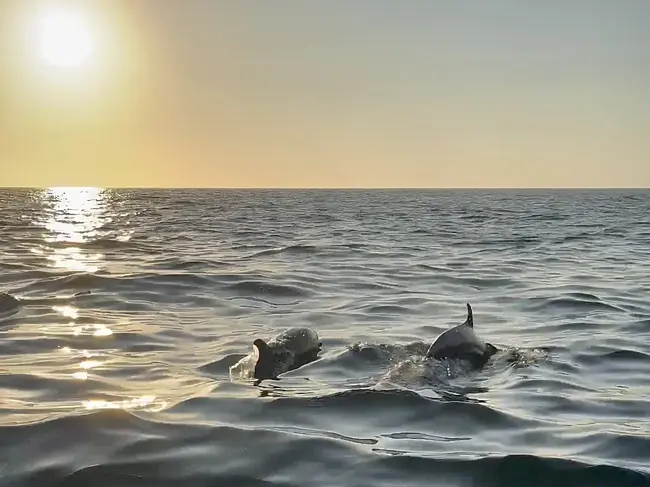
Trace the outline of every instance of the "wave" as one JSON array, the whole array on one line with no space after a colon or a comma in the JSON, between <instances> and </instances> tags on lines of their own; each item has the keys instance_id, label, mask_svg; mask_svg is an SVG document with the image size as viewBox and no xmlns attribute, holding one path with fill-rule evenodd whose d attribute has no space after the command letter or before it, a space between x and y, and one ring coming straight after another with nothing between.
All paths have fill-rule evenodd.
<instances>
[{"instance_id":1,"label":"wave","mask_svg":"<svg viewBox=\"0 0 650 487\"><path fill-rule=\"evenodd\" d=\"M8 442L11 432L13 445L27 445L20 440L29 436L32 452L47 452L57 444L59 431L64 431L78 439L77 444L46 461L36 458L27 470L16 463L9 463L4 472L4 480L18 486L47 485L179 485L211 485L227 481L237 481L239 485L304 485L308 483L347 485L354 481L382 485L391 485L408 480L409 485L465 485L469 482L481 485L543 485L638 486L650 484L650 477L640 463L613 465L589 457L584 453L562 458L549 454L474 452L468 449L471 436L448 436L415 431L397 430L376 435L357 436L319 428L272 424L249 426L183 424L154 421L123 411L103 411L84 416L62 418L28 427L2 428L2 444ZM17 446L7 461L23 453L25 446ZM268 405L288 402L275 400Z\"/></svg>"},{"instance_id":2,"label":"wave","mask_svg":"<svg viewBox=\"0 0 650 487\"><path fill-rule=\"evenodd\" d=\"M424 484L432 478L443 480L448 485L458 482L463 484L469 479L479 485L497 485L505 487L513 486L586 485L597 487L626 487L650 485L650 475L633 469L610 465L596 465L581 461L532 455L516 454L502 456L498 455L482 458L445 459L423 458L409 455L402 450L383 450L389 457L373 460L378 469L385 469L385 474L395 477L401 474L407 476L411 482Z\"/></svg>"},{"instance_id":3,"label":"wave","mask_svg":"<svg viewBox=\"0 0 650 487\"><path fill-rule=\"evenodd\" d=\"M57 203L42 190L0 190L4 242L0 251L1 289L20 299L24 307L0 328L0 476L6 485L379 485L541 485L547 483L586 485L647 485L649 442L646 434L648 357L650 252L647 223L638 217L650 213L646 194L629 199L629 192L455 191L327 191L99 190L103 197L80 208ZM315 327L324 344L321 359L256 387L249 381L229 381L228 368L249 352L254 337L270 337L290 326ZM463 319L464 302L473 304L482 336L502 349L482 370L466 370L449 361L431 362L421 357L438 332ZM79 291L92 293L72 300Z\"/></svg>"},{"instance_id":4,"label":"wave","mask_svg":"<svg viewBox=\"0 0 650 487\"><path fill-rule=\"evenodd\" d=\"M309 296L313 293L303 287L293 286L286 284L276 284L266 281L245 280L243 281L234 283L228 286L228 289L235 292L248 295L260 295L276 297L304 297Z\"/></svg>"},{"instance_id":5,"label":"wave","mask_svg":"<svg viewBox=\"0 0 650 487\"><path fill-rule=\"evenodd\" d=\"M594 296L586 295L578 297L574 294L573 296L561 296L552 298L534 297L526 298L529 303L528 308L532 311L547 311L551 310L555 311L570 310L576 312L599 311L612 311L624 313L624 309L618 306L602 301Z\"/></svg>"},{"instance_id":6,"label":"wave","mask_svg":"<svg viewBox=\"0 0 650 487\"><path fill-rule=\"evenodd\" d=\"M289 257L292 255L315 255L320 249L320 247L313 245L296 244L278 248L262 250L242 258L251 259L268 256L285 255Z\"/></svg>"}]
</instances>

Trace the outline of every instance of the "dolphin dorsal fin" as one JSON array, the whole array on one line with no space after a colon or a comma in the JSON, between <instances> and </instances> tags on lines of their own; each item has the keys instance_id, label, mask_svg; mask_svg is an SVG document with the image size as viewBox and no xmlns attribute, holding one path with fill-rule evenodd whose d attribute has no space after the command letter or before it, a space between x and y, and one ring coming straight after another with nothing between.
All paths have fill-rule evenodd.
<instances>
[{"instance_id":1,"label":"dolphin dorsal fin","mask_svg":"<svg viewBox=\"0 0 650 487\"><path fill-rule=\"evenodd\" d=\"M257 348L259 357L261 358L265 358L273 355L272 351L266 342L262 339L258 338L253 343L253 345Z\"/></svg>"},{"instance_id":2,"label":"dolphin dorsal fin","mask_svg":"<svg viewBox=\"0 0 650 487\"><path fill-rule=\"evenodd\" d=\"M473 314L472 309L469 303L466 304L467 308L467 317L465 323L465 324L471 328L473 328L474 324L473 323Z\"/></svg>"}]
</instances>

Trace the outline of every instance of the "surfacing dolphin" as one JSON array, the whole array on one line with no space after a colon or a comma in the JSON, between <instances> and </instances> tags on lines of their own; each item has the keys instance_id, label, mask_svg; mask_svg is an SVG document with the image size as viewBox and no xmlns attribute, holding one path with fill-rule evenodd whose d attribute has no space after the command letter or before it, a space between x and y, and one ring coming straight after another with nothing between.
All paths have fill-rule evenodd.
<instances>
[{"instance_id":1,"label":"surfacing dolphin","mask_svg":"<svg viewBox=\"0 0 650 487\"><path fill-rule=\"evenodd\" d=\"M267 343L261 338L256 339L253 344L257 351L257 361L254 368L253 376L256 380L256 385L266 378L276 380L280 374L296 369L315 360L321 350L322 344L316 332L309 328L290 328L274 338Z\"/></svg>"},{"instance_id":2,"label":"surfacing dolphin","mask_svg":"<svg viewBox=\"0 0 650 487\"><path fill-rule=\"evenodd\" d=\"M494 345L484 342L476 333L474 329L472 308L467 302L467 317L465 322L441 333L431 345L426 354L426 358L434 358L439 360L446 359L456 359L468 361L475 368L480 368L488 361L491 356L499 351Z\"/></svg>"},{"instance_id":3,"label":"surfacing dolphin","mask_svg":"<svg viewBox=\"0 0 650 487\"><path fill-rule=\"evenodd\" d=\"M7 293L0 292L0 319L7 318L17 313L22 308L22 304L20 300L13 296Z\"/></svg>"},{"instance_id":4,"label":"surfacing dolphin","mask_svg":"<svg viewBox=\"0 0 650 487\"><path fill-rule=\"evenodd\" d=\"M31 305L57 303L62 302L64 303L72 301L81 296L91 294L91 291L83 291L75 294L70 297L52 298L38 298L20 299L8 293L0 292L0 320L8 318L18 313L23 307Z\"/></svg>"}]
</instances>

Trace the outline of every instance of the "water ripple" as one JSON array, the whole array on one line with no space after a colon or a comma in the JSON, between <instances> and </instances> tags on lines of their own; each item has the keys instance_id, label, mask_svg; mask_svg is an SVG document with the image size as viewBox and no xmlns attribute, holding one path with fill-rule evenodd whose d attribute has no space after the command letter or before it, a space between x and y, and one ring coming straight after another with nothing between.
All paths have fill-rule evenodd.
<instances>
[{"instance_id":1,"label":"water ripple","mask_svg":"<svg viewBox=\"0 0 650 487\"><path fill-rule=\"evenodd\" d=\"M650 355L650 220L648 191L302 191L54 189L46 190L1 190L0 291L11 295L0 302L0 485L23 486L338 485L579 485L624 487L650 485L649 359ZM254 338L269 338L288 326L312 326L324 342L320 359L257 387L250 381L230 380L229 368L251 351ZM431 364L421 357L439 332L465 319L465 302L473 303L476 331L502 350L483 370L471 372L450 363Z\"/></svg>"}]
</instances>

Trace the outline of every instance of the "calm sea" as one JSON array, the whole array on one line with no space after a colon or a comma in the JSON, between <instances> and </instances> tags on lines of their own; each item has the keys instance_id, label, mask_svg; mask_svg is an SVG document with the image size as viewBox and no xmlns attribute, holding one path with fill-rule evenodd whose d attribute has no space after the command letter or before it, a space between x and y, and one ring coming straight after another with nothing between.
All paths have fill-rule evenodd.
<instances>
[{"instance_id":1,"label":"calm sea","mask_svg":"<svg viewBox=\"0 0 650 487\"><path fill-rule=\"evenodd\" d=\"M0 289L25 301L19 313L0 322L0 486L374 486L650 486L650 191L315 191L26 189L0 191ZM321 360L258 386L229 378L229 367L251 351L255 337L269 338L290 326L310 326L325 344ZM469 372L450 363L424 365L418 355L442 331L465 320L465 303L472 303L476 332L502 350L481 371Z\"/></svg>"}]
</instances>

